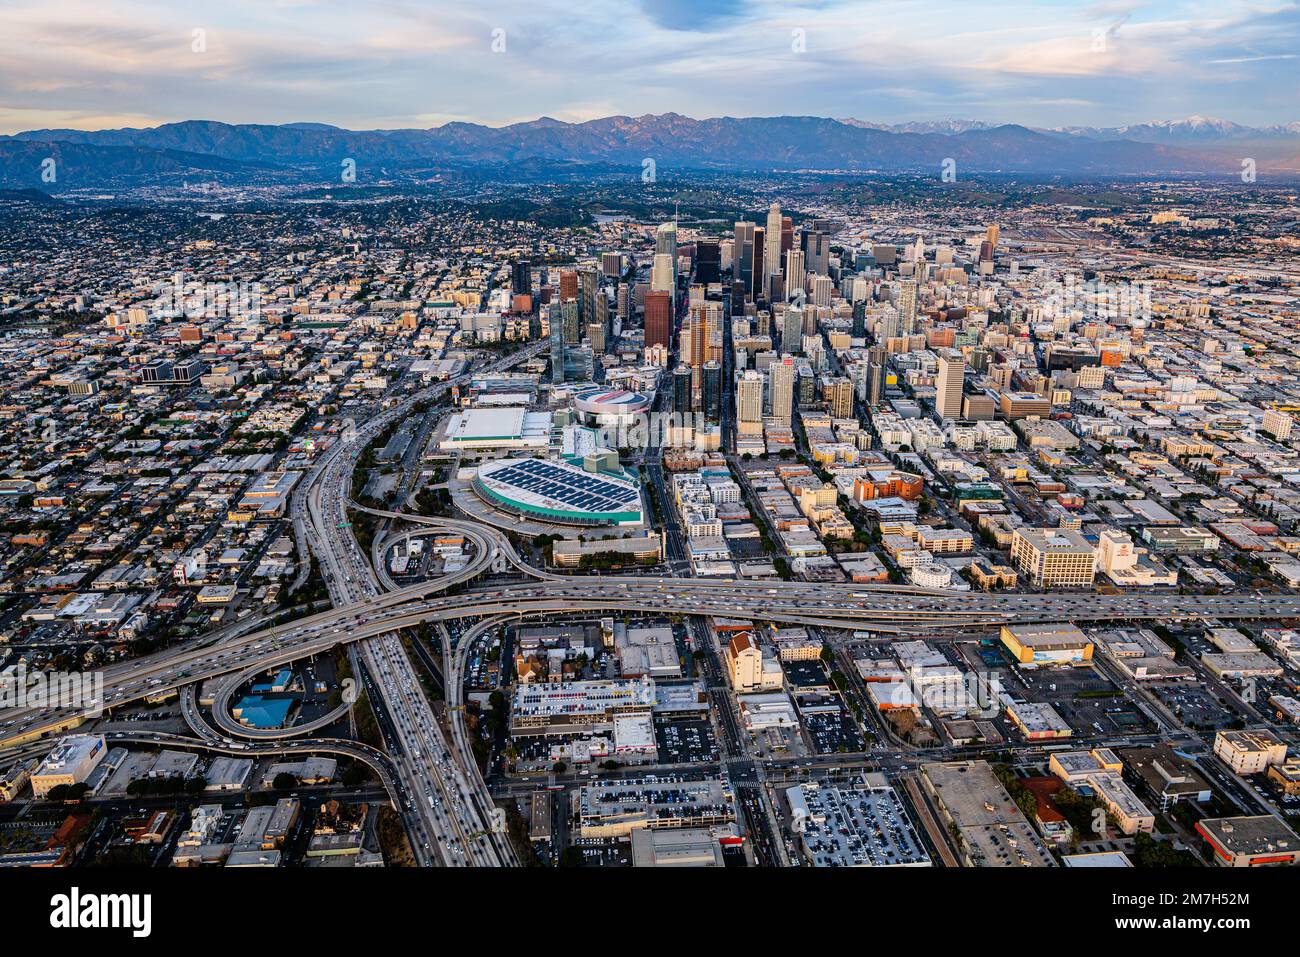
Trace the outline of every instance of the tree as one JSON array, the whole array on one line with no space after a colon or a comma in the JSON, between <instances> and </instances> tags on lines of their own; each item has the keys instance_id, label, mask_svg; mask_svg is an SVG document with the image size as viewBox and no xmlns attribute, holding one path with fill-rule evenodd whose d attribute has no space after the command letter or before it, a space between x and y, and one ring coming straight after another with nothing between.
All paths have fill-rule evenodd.
<instances>
[{"instance_id":1,"label":"tree","mask_svg":"<svg viewBox=\"0 0 1300 957\"><path fill-rule=\"evenodd\" d=\"M54 802L71 802L80 801L86 794L88 787L85 783L75 783L73 784L61 784L51 788L47 795L47 800Z\"/></svg>"},{"instance_id":2,"label":"tree","mask_svg":"<svg viewBox=\"0 0 1300 957\"><path fill-rule=\"evenodd\" d=\"M291 773L287 772L280 772L274 778L272 783L274 789L283 791L291 789L297 786L299 782L297 777Z\"/></svg>"}]
</instances>

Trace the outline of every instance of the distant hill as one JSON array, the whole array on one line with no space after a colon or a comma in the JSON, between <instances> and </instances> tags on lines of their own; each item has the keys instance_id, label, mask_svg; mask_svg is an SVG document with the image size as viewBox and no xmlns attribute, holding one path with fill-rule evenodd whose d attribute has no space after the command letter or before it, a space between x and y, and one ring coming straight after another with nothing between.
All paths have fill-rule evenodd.
<instances>
[{"instance_id":1,"label":"distant hill","mask_svg":"<svg viewBox=\"0 0 1300 957\"><path fill-rule=\"evenodd\" d=\"M799 116L696 119L671 113L636 117L616 116L569 124L548 117L497 128L468 123L451 123L431 129L353 131L318 123L263 125L194 120L148 128L92 131L36 130L0 138L0 186L47 188L39 180L40 160L55 155L60 173L57 188L176 181L197 177L235 182L337 180L344 159L355 160L359 182L447 165L465 167L561 164L593 164L638 167L648 158L662 171L677 169L751 171L827 170L874 171L938 171L946 158L955 160L958 171L1097 176L1235 172L1233 153L1222 150L1224 138L1239 143L1225 126L1204 123L1200 138L1126 127L1124 133L1078 128L1047 130L955 120L886 127L859 120ZM1292 136L1279 126L1276 138L1289 145Z\"/></svg>"}]
</instances>

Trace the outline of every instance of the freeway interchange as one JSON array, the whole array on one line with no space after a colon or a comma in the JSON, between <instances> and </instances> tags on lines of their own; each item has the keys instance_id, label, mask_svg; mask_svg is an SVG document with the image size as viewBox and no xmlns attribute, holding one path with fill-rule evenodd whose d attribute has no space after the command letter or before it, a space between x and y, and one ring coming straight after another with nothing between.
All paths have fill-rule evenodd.
<instances>
[{"instance_id":1,"label":"freeway interchange","mask_svg":"<svg viewBox=\"0 0 1300 957\"><path fill-rule=\"evenodd\" d=\"M294 493L289 510L296 531L319 561L334 608L282 624L250 630L239 628L105 669L103 708L112 709L168 689L183 689L210 678L251 673L347 645L386 740L388 756L353 742L319 739L266 743L264 735L243 734L230 722L218 722L227 738L210 731L195 746L279 753L315 748L362 755L377 770L404 819L416 861L421 865L504 866L518 863L474 758L464 723L461 685L470 647L494 625L528 616L589 611L736 617L902 634L1047 621L1100 622L1201 618L1234 619L1300 617L1300 596L1029 594L956 593L910 587L641 576L566 576L546 572L523 561L501 530L474 522L368 508L349 499L356 457L387 425L411 413L419 400L440 396L452 381L419 392L381 412L329 449ZM453 574L400 589L376 570L350 530L348 510L464 535L474 554L468 566ZM425 695L399 634L406 627L480 618L453 646L445 629L441 629L450 741ZM0 713L0 747L19 747L78 724L81 716L71 710L13 709ZM528 577L525 583L464 589L484 572L509 566ZM536 351L527 349L492 366L502 369ZM262 738L255 744L234 744L230 735Z\"/></svg>"}]
</instances>

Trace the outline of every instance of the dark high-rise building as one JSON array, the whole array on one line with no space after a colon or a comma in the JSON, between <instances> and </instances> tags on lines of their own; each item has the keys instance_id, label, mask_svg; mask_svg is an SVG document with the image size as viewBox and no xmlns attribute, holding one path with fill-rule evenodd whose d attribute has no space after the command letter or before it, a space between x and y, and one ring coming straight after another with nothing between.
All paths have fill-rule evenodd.
<instances>
[{"instance_id":1,"label":"dark high-rise building","mask_svg":"<svg viewBox=\"0 0 1300 957\"><path fill-rule=\"evenodd\" d=\"M867 400L873 407L877 407L883 402L887 359L888 353L883 345L875 345L869 351L870 363L868 369Z\"/></svg>"},{"instance_id":2,"label":"dark high-rise building","mask_svg":"<svg viewBox=\"0 0 1300 957\"><path fill-rule=\"evenodd\" d=\"M863 338L866 334L866 305L865 301L860 301L854 304L853 309L852 328L851 335L855 338Z\"/></svg>"},{"instance_id":3,"label":"dark high-rise building","mask_svg":"<svg viewBox=\"0 0 1300 957\"><path fill-rule=\"evenodd\" d=\"M560 304L552 302L549 307L550 341L552 372L552 382L556 384L564 383L564 353L563 320Z\"/></svg>"},{"instance_id":4,"label":"dark high-rise building","mask_svg":"<svg viewBox=\"0 0 1300 957\"><path fill-rule=\"evenodd\" d=\"M806 271L818 275L829 275L829 243L826 234L815 230L806 229L802 232L801 241L801 248L804 253L805 267Z\"/></svg>"},{"instance_id":5,"label":"dark high-rise building","mask_svg":"<svg viewBox=\"0 0 1300 957\"><path fill-rule=\"evenodd\" d=\"M731 314L734 316L743 316L745 313L746 291L744 284L738 281L732 283L731 290Z\"/></svg>"},{"instance_id":6,"label":"dark high-rise building","mask_svg":"<svg viewBox=\"0 0 1300 957\"><path fill-rule=\"evenodd\" d=\"M692 371L689 366L681 365L674 371L672 379L673 385L673 407L675 412L683 414L692 411Z\"/></svg>"},{"instance_id":7,"label":"dark high-rise building","mask_svg":"<svg viewBox=\"0 0 1300 957\"><path fill-rule=\"evenodd\" d=\"M579 343L581 338L580 308L577 300L563 300L560 305L561 315L561 333L563 342L570 345Z\"/></svg>"},{"instance_id":8,"label":"dark high-rise building","mask_svg":"<svg viewBox=\"0 0 1300 957\"><path fill-rule=\"evenodd\" d=\"M512 295L529 295L531 291L531 265L528 260L515 262L512 266Z\"/></svg>"},{"instance_id":9,"label":"dark high-rise building","mask_svg":"<svg viewBox=\"0 0 1300 957\"><path fill-rule=\"evenodd\" d=\"M756 226L753 233L753 254L752 275L753 281L750 291L755 300L767 298L767 291L765 279L767 270L765 263L765 228Z\"/></svg>"},{"instance_id":10,"label":"dark high-rise building","mask_svg":"<svg viewBox=\"0 0 1300 957\"><path fill-rule=\"evenodd\" d=\"M877 407L881 404L884 394L884 368L882 364L872 361L868 367L867 401L873 407Z\"/></svg>"},{"instance_id":11,"label":"dark high-rise building","mask_svg":"<svg viewBox=\"0 0 1300 957\"><path fill-rule=\"evenodd\" d=\"M747 293L753 288L754 238L756 225L751 222L743 221L735 223L733 258L733 280L739 281Z\"/></svg>"},{"instance_id":12,"label":"dark high-rise building","mask_svg":"<svg viewBox=\"0 0 1300 957\"><path fill-rule=\"evenodd\" d=\"M719 242L715 240L701 240L696 242L696 282L705 285L721 282L720 265L721 256Z\"/></svg>"},{"instance_id":13,"label":"dark high-rise building","mask_svg":"<svg viewBox=\"0 0 1300 957\"><path fill-rule=\"evenodd\" d=\"M705 414L710 420L716 421L720 418L722 395L722 368L719 362L711 360L704 364L702 378L702 407Z\"/></svg>"},{"instance_id":14,"label":"dark high-rise building","mask_svg":"<svg viewBox=\"0 0 1300 957\"><path fill-rule=\"evenodd\" d=\"M816 376L811 367L800 367L796 386L798 401L799 408L811 408L816 402Z\"/></svg>"},{"instance_id":15,"label":"dark high-rise building","mask_svg":"<svg viewBox=\"0 0 1300 957\"><path fill-rule=\"evenodd\" d=\"M578 270L580 314L581 322L585 324L597 321L596 312L596 301L598 293L598 274L594 269L588 268Z\"/></svg>"},{"instance_id":16,"label":"dark high-rise building","mask_svg":"<svg viewBox=\"0 0 1300 957\"><path fill-rule=\"evenodd\" d=\"M646 294L644 311L645 321L645 346L660 345L669 346L672 330L672 295L665 291L651 291Z\"/></svg>"}]
</instances>

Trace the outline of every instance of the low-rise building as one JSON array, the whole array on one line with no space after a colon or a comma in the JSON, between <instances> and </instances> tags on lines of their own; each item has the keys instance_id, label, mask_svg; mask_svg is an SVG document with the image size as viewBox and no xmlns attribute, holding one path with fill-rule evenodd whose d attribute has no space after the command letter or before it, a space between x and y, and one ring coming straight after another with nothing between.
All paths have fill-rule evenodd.
<instances>
[{"instance_id":1,"label":"low-rise building","mask_svg":"<svg viewBox=\"0 0 1300 957\"><path fill-rule=\"evenodd\" d=\"M1270 766L1283 764L1287 755L1287 746L1271 731L1230 730L1217 732L1214 744L1214 753L1227 763L1234 773L1245 776L1265 772Z\"/></svg>"},{"instance_id":2,"label":"low-rise building","mask_svg":"<svg viewBox=\"0 0 1300 957\"><path fill-rule=\"evenodd\" d=\"M1300 839L1279 819L1271 815L1257 815L1200 820L1195 828L1210 845L1219 864L1227 867L1294 866L1300 858Z\"/></svg>"}]
</instances>

